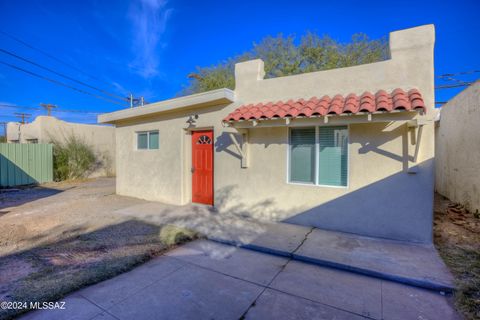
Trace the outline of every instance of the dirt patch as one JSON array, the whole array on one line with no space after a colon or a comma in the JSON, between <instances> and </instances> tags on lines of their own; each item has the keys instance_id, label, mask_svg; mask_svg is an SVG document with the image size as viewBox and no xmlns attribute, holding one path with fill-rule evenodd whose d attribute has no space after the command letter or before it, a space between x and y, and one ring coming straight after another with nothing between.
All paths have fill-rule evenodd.
<instances>
[{"instance_id":1,"label":"dirt patch","mask_svg":"<svg viewBox=\"0 0 480 320\"><path fill-rule=\"evenodd\" d=\"M480 217L476 214L470 212L461 205L452 202L437 193L435 196L435 215L434 228L435 244L445 262L455 276L457 291L455 294L455 301L457 309L463 314L466 319L480 319Z\"/></svg>"},{"instance_id":2,"label":"dirt patch","mask_svg":"<svg viewBox=\"0 0 480 320\"><path fill-rule=\"evenodd\" d=\"M165 252L179 243L191 240L197 236L193 232L168 225L164 226L135 220L115 213L119 209L142 203L141 200L115 195L114 179L97 179L79 182L55 183L3 194L2 202L4 206L0 218L0 301L54 301L77 289L112 277ZM0 310L0 320L18 316L18 312Z\"/></svg>"}]
</instances>

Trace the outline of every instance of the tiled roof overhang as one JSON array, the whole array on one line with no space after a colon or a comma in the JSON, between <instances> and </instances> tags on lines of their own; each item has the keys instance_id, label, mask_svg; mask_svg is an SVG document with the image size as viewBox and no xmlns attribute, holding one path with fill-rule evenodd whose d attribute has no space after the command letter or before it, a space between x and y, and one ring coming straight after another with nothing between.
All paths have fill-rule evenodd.
<instances>
[{"instance_id":1,"label":"tiled roof overhang","mask_svg":"<svg viewBox=\"0 0 480 320\"><path fill-rule=\"evenodd\" d=\"M367 92L363 93L360 97L354 94L350 94L345 97L341 95L337 95L332 98L325 96L321 98L313 97L307 100L302 99L274 102L243 105L238 108L222 120L225 122L231 122L245 120L255 120L284 118L288 117L293 118L301 117L306 118L330 115L402 111L416 111L425 112L426 108L422 97L420 93L417 89L412 89L407 92L398 88L389 93L383 90L378 91L374 94Z\"/></svg>"}]
</instances>

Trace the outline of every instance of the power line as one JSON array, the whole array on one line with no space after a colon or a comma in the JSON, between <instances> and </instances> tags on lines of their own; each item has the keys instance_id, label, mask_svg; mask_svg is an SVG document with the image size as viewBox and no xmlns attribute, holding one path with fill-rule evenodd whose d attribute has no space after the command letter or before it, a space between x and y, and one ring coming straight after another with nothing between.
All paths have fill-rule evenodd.
<instances>
[{"instance_id":1,"label":"power line","mask_svg":"<svg viewBox=\"0 0 480 320\"><path fill-rule=\"evenodd\" d=\"M59 112L74 113L80 113L96 115L102 114L103 113L94 112L79 110L67 110L64 109L60 110L55 110L55 112Z\"/></svg>"},{"instance_id":2,"label":"power line","mask_svg":"<svg viewBox=\"0 0 480 320\"><path fill-rule=\"evenodd\" d=\"M474 83L475 82L463 82L465 83L452 84L440 85L435 87L435 89L443 89L454 88L468 86Z\"/></svg>"},{"instance_id":3,"label":"power line","mask_svg":"<svg viewBox=\"0 0 480 320\"><path fill-rule=\"evenodd\" d=\"M57 106L52 104L50 104L40 103L40 107L41 105L47 112L47 116L51 116L51 113L52 109L57 108Z\"/></svg>"},{"instance_id":4,"label":"power line","mask_svg":"<svg viewBox=\"0 0 480 320\"><path fill-rule=\"evenodd\" d=\"M102 113L88 111L80 110L79 110L58 109L53 112L77 113L82 113L95 115L102 114ZM34 110L41 111L42 109L38 107L32 107L15 105L1 104L0 103L0 108L4 107L7 108L19 108L29 110Z\"/></svg>"},{"instance_id":5,"label":"power line","mask_svg":"<svg viewBox=\"0 0 480 320\"><path fill-rule=\"evenodd\" d=\"M447 89L468 86L474 83L477 80L471 81L466 81L455 78L455 77L463 75L470 75L476 73L480 73L480 70L471 70L467 71L452 73L447 73L439 75L435 77L443 80L447 82L448 83L440 85L435 86L435 90L442 89ZM447 81L451 81L456 82L452 84Z\"/></svg>"},{"instance_id":6,"label":"power line","mask_svg":"<svg viewBox=\"0 0 480 320\"><path fill-rule=\"evenodd\" d=\"M439 78L449 77L461 75L466 75L476 73L480 73L480 70L471 70L469 71L453 73L449 73L438 75L436 76Z\"/></svg>"},{"instance_id":7,"label":"power line","mask_svg":"<svg viewBox=\"0 0 480 320\"><path fill-rule=\"evenodd\" d=\"M31 64L55 74L62 77L77 83L95 90L100 92L106 95L122 100L128 100L125 98L115 94L88 84L82 81L78 80L49 68L42 65L26 58L20 56L14 53L4 49L0 48L0 52L4 52L3 53L14 57L23 61Z\"/></svg>"},{"instance_id":8,"label":"power line","mask_svg":"<svg viewBox=\"0 0 480 320\"><path fill-rule=\"evenodd\" d=\"M25 120L30 117L31 117L31 114L25 113L15 113L16 116L20 118L21 118L21 124L25 124L26 122Z\"/></svg>"},{"instance_id":9,"label":"power line","mask_svg":"<svg viewBox=\"0 0 480 320\"><path fill-rule=\"evenodd\" d=\"M10 67L17 70L39 78L50 82L61 86L69 88L78 92L98 98L109 102L115 104L125 107L125 105L113 100L92 93L72 86L64 83L60 81L49 78L38 74L15 65L1 61L0 60L0 64L2 64Z\"/></svg>"},{"instance_id":10,"label":"power line","mask_svg":"<svg viewBox=\"0 0 480 320\"><path fill-rule=\"evenodd\" d=\"M442 77L442 79L450 81L455 81L453 82L464 84L465 82L464 80L460 80L449 76L444 76L446 77Z\"/></svg>"},{"instance_id":11,"label":"power line","mask_svg":"<svg viewBox=\"0 0 480 320\"><path fill-rule=\"evenodd\" d=\"M2 34L7 37L33 50L37 51L50 58L62 64L83 74L92 79L99 81L112 87L113 87L113 85L101 79L86 72L71 64L64 61L45 51L29 44L26 42L2 30L0 30L0 34Z\"/></svg>"},{"instance_id":12,"label":"power line","mask_svg":"<svg viewBox=\"0 0 480 320\"><path fill-rule=\"evenodd\" d=\"M42 109L35 107L18 106L14 105L0 104L0 109L1 107L10 108L17 108L17 109L19 108L29 110L36 110L40 111Z\"/></svg>"}]
</instances>

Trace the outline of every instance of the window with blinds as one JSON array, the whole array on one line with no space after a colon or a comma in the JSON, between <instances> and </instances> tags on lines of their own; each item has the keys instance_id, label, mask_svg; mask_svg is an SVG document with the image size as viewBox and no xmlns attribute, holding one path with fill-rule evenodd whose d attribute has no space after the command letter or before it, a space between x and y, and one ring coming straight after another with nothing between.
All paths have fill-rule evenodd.
<instances>
[{"instance_id":1,"label":"window with blinds","mask_svg":"<svg viewBox=\"0 0 480 320\"><path fill-rule=\"evenodd\" d=\"M316 132L315 128L302 128L300 129L292 129L290 137L290 181L293 182L310 183L315 184L315 148L316 138L315 136Z\"/></svg>"},{"instance_id":2,"label":"window with blinds","mask_svg":"<svg viewBox=\"0 0 480 320\"><path fill-rule=\"evenodd\" d=\"M295 183L303 183L332 186L347 186L348 180L348 126L324 126L326 127L296 128L290 129L290 147L289 162L290 164L289 181Z\"/></svg>"}]
</instances>

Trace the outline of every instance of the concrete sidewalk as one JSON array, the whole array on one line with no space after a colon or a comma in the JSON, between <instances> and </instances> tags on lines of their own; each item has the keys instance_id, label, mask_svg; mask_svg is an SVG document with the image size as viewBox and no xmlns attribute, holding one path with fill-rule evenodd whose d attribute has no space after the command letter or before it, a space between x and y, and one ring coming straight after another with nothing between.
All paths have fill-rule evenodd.
<instances>
[{"instance_id":1,"label":"concrete sidewalk","mask_svg":"<svg viewBox=\"0 0 480 320\"><path fill-rule=\"evenodd\" d=\"M432 245L420 244L367 237L345 233L329 231L284 223L263 222L242 216L234 212L220 213L203 206L170 206L160 203L151 202L119 210L118 213L124 214L153 223L169 223L196 230L211 240L222 243L271 254L322 266L326 266L434 290L447 292L451 292L454 288L452 276Z\"/></svg>"},{"instance_id":2,"label":"concrete sidewalk","mask_svg":"<svg viewBox=\"0 0 480 320\"><path fill-rule=\"evenodd\" d=\"M247 250L206 240L199 240L183 246L117 277L83 289L65 298L66 310L45 310L28 313L23 319L122 319L272 319L333 319L460 319L451 304L450 298L431 291L357 274L295 261L289 258Z\"/></svg>"},{"instance_id":3,"label":"concrete sidewalk","mask_svg":"<svg viewBox=\"0 0 480 320\"><path fill-rule=\"evenodd\" d=\"M278 223L266 228L265 232L249 242L244 242L220 237L209 237L211 240L244 248L291 258L296 260L318 265L330 267L353 272L437 291L450 292L454 290L453 277L438 254L433 245L417 244L362 236L282 223Z\"/></svg>"}]
</instances>

